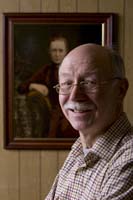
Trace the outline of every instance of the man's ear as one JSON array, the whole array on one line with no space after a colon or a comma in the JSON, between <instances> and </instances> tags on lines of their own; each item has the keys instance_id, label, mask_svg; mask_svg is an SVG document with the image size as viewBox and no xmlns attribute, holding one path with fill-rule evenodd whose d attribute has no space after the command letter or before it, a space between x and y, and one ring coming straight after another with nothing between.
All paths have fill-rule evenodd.
<instances>
[{"instance_id":1,"label":"man's ear","mask_svg":"<svg viewBox=\"0 0 133 200\"><path fill-rule=\"evenodd\" d=\"M125 78L120 80L119 89L119 97L122 101L123 100L127 92L129 85L128 80Z\"/></svg>"}]
</instances>

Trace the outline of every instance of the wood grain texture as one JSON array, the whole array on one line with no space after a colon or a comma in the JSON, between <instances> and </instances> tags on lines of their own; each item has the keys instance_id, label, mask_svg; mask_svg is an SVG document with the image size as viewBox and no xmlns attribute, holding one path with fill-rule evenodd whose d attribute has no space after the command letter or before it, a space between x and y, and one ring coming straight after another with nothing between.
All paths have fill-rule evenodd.
<instances>
[{"instance_id":1,"label":"wood grain texture","mask_svg":"<svg viewBox=\"0 0 133 200\"><path fill-rule=\"evenodd\" d=\"M40 0L20 0L20 12L40 12L41 8L41 4Z\"/></svg>"},{"instance_id":2,"label":"wood grain texture","mask_svg":"<svg viewBox=\"0 0 133 200\"><path fill-rule=\"evenodd\" d=\"M58 11L63 12L76 12L76 0L60 0L59 3L60 10Z\"/></svg>"},{"instance_id":3,"label":"wood grain texture","mask_svg":"<svg viewBox=\"0 0 133 200\"><path fill-rule=\"evenodd\" d=\"M14 1L8 0L0 0L0 13L5 12L17 12L19 8L19 0L12 0Z\"/></svg>"},{"instance_id":4,"label":"wood grain texture","mask_svg":"<svg viewBox=\"0 0 133 200\"><path fill-rule=\"evenodd\" d=\"M21 151L20 154L20 199L23 200L30 200L28 199L36 200L40 199L40 151Z\"/></svg>"},{"instance_id":5,"label":"wood grain texture","mask_svg":"<svg viewBox=\"0 0 133 200\"><path fill-rule=\"evenodd\" d=\"M59 10L59 0L42 0L42 4L41 11L46 12L58 12Z\"/></svg>"},{"instance_id":6,"label":"wood grain texture","mask_svg":"<svg viewBox=\"0 0 133 200\"><path fill-rule=\"evenodd\" d=\"M68 155L69 151L62 151L64 150L58 152L58 169L59 171L62 166L65 160Z\"/></svg>"},{"instance_id":7,"label":"wood grain texture","mask_svg":"<svg viewBox=\"0 0 133 200\"><path fill-rule=\"evenodd\" d=\"M58 172L58 155L57 151L42 151L41 156L41 200L45 198L43 197L46 196L50 189L56 176Z\"/></svg>"},{"instance_id":8,"label":"wood grain texture","mask_svg":"<svg viewBox=\"0 0 133 200\"><path fill-rule=\"evenodd\" d=\"M18 152L10 151L1 150L0 153L0 199L5 200L18 200L19 198L19 163Z\"/></svg>"},{"instance_id":9,"label":"wood grain texture","mask_svg":"<svg viewBox=\"0 0 133 200\"><path fill-rule=\"evenodd\" d=\"M80 12L97 12L98 10L98 0L78 0L77 3L77 11Z\"/></svg>"}]
</instances>

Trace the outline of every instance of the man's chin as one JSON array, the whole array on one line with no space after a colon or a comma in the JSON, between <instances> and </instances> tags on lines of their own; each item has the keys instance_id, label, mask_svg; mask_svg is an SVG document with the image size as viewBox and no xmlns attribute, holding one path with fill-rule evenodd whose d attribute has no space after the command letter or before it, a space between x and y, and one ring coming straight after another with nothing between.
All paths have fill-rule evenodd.
<instances>
[{"instance_id":1,"label":"man's chin","mask_svg":"<svg viewBox=\"0 0 133 200\"><path fill-rule=\"evenodd\" d=\"M76 130L80 132L86 132L86 130L88 130L92 127L92 123L86 122L87 123L83 122L77 122L75 123L71 123L72 127Z\"/></svg>"}]
</instances>

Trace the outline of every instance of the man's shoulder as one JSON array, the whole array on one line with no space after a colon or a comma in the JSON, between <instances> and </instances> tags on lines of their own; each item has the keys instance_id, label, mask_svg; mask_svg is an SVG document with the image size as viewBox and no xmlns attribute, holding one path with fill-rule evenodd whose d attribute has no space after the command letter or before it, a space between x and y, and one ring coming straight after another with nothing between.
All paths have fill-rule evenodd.
<instances>
[{"instance_id":1,"label":"man's shoulder","mask_svg":"<svg viewBox=\"0 0 133 200\"><path fill-rule=\"evenodd\" d=\"M120 166L123 166L129 163L133 163L133 132L132 132L128 134L124 136L124 137L121 142L121 144L119 148L114 155L111 160L111 163L114 168L116 168Z\"/></svg>"}]
</instances>

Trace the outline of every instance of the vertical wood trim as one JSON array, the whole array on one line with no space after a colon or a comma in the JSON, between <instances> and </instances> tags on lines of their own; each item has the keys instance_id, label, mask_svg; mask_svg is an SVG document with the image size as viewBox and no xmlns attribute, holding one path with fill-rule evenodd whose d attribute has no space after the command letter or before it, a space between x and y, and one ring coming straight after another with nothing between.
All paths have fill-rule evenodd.
<instances>
[{"instance_id":1,"label":"vertical wood trim","mask_svg":"<svg viewBox=\"0 0 133 200\"><path fill-rule=\"evenodd\" d=\"M20 12L21 8L20 1L22 0L18 0L18 12Z\"/></svg>"}]
</instances>

